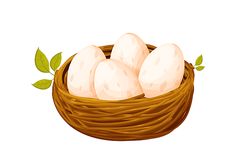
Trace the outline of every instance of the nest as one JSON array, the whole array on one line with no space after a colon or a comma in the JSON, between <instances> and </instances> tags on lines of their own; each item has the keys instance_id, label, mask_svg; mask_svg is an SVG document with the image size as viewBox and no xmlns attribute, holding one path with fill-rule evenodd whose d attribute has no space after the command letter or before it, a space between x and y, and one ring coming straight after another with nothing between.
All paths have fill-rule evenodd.
<instances>
[{"instance_id":1,"label":"nest","mask_svg":"<svg viewBox=\"0 0 236 157\"><path fill-rule=\"evenodd\" d=\"M145 98L143 94L129 99L116 101L108 101L82 97L74 96L69 93L67 87L67 73L70 63L74 56L72 56L64 63L56 73L54 79L52 96L53 96L54 103L61 117L72 127L80 132L90 136L102 139L119 141L136 140L140 140L160 137L169 133L179 126L185 119L190 109L194 90L194 73L192 64L185 61L185 70L183 79L181 85L176 89L165 94L151 98ZM100 46L107 58L109 58L113 45ZM146 44L150 52L157 47Z\"/></svg>"}]
</instances>

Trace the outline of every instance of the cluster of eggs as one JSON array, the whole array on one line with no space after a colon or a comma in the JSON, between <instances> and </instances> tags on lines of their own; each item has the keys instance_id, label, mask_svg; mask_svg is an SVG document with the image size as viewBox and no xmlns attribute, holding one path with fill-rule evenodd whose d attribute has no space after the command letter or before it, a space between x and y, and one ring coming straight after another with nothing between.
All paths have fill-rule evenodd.
<instances>
[{"instance_id":1,"label":"cluster of eggs","mask_svg":"<svg viewBox=\"0 0 236 157\"><path fill-rule=\"evenodd\" d=\"M120 37L116 43L115 43L111 53L110 59L106 59L105 55L100 48L92 45L83 49L76 54L72 60L68 70L67 84L69 93L76 96L94 98L105 100L121 100L130 98L144 93L145 97L149 98L164 94L177 88L180 86L184 72L184 57L179 47L174 44L165 44L158 47L150 53L145 43L136 35L131 33L127 33Z\"/></svg>"}]
</instances>

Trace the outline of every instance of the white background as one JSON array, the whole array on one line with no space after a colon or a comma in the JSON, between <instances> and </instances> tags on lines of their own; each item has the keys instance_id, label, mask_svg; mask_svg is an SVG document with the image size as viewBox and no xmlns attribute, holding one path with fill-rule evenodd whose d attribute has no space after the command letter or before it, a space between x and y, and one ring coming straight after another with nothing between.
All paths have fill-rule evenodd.
<instances>
[{"instance_id":1,"label":"white background","mask_svg":"<svg viewBox=\"0 0 236 157\"><path fill-rule=\"evenodd\" d=\"M233 0L203 1L171 1L167 0L163 1L151 0L136 1L120 0L115 1L107 0L93 1L89 0L83 1L41 0L37 1L31 0L0 0L0 66L1 70L0 83L0 157L17 156L40 156L88 156L99 157L146 156L150 157L181 156L236 156L235 146L236 142L236 102L235 98L236 78L235 74L236 34L236 5ZM100 45L111 44L115 42L117 38L127 32L132 32L137 34L146 42L157 46L169 42L173 42L179 45L183 52L186 60L193 63L198 55L203 54L206 67L203 71L195 73L195 92L191 110L187 118L182 125L169 135L160 138L142 141L124 142L116 142L101 140L89 137L74 130L64 122L55 109L51 95L51 89L44 91L33 88L31 83L43 78L51 78L50 74L41 74L34 66L34 58L35 52L38 47L50 58L58 52L63 51L63 62L70 56L89 44Z\"/></svg>"}]
</instances>

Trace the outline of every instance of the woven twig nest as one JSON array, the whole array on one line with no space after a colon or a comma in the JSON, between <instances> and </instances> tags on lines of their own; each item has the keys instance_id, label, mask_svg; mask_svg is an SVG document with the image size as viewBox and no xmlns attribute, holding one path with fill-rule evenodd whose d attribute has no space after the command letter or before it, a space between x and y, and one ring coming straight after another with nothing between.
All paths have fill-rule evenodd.
<instances>
[{"instance_id":1,"label":"woven twig nest","mask_svg":"<svg viewBox=\"0 0 236 157\"><path fill-rule=\"evenodd\" d=\"M179 88L165 94L152 98L145 98L143 94L130 99L117 101L107 101L89 98L74 96L69 93L67 87L67 73L70 63L73 58L73 55L65 62L55 74L52 93L54 102L57 109L62 118L72 127L80 132L90 136L102 139L122 141L129 140L140 140L154 138L168 134L180 125L185 119L190 109L194 90L194 73L192 64L185 61L185 70L183 79ZM100 46L107 58L109 58L113 45ZM156 47L147 44L148 49L151 51Z\"/></svg>"}]
</instances>

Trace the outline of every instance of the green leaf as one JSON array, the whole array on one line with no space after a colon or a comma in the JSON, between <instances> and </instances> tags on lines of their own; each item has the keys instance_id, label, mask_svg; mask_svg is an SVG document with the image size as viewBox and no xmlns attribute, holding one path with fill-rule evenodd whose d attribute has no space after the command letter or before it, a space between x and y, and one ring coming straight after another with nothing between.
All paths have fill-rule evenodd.
<instances>
[{"instance_id":1,"label":"green leaf","mask_svg":"<svg viewBox=\"0 0 236 157\"><path fill-rule=\"evenodd\" d=\"M203 56L201 55L196 59L195 64L195 66L201 65L203 61Z\"/></svg>"},{"instance_id":2,"label":"green leaf","mask_svg":"<svg viewBox=\"0 0 236 157\"><path fill-rule=\"evenodd\" d=\"M52 57L52 59L50 61L50 66L55 72L56 70L60 65L61 63L61 53L62 52L58 53Z\"/></svg>"},{"instance_id":3,"label":"green leaf","mask_svg":"<svg viewBox=\"0 0 236 157\"><path fill-rule=\"evenodd\" d=\"M38 70L44 73L48 73L50 72L49 69L49 63L47 58L43 52L38 48L35 55L35 65Z\"/></svg>"},{"instance_id":4,"label":"green leaf","mask_svg":"<svg viewBox=\"0 0 236 157\"><path fill-rule=\"evenodd\" d=\"M201 71L206 67L204 66L198 66L197 65L196 70Z\"/></svg>"},{"instance_id":5,"label":"green leaf","mask_svg":"<svg viewBox=\"0 0 236 157\"><path fill-rule=\"evenodd\" d=\"M47 89L51 86L52 80L45 79L41 79L43 80L40 80L36 82L33 84L32 85L37 88L40 89L45 90L43 89Z\"/></svg>"}]
</instances>

